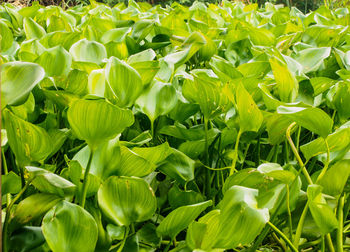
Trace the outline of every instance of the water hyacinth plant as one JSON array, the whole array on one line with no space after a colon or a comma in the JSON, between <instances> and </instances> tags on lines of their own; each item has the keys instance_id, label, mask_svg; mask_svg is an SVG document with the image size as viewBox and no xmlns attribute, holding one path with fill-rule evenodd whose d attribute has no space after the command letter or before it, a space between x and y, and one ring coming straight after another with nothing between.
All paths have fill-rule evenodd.
<instances>
[{"instance_id":1,"label":"water hyacinth plant","mask_svg":"<svg viewBox=\"0 0 350 252\"><path fill-rule=\"evenodd\" d=\"M1 116L3 251L61 252L90 251L171 251L175 252L204 251L345 251L350 248L349 190L350 158L350 46L349 26L350 13L348 8L329 9L329 4L305 15L296 8L267 3L260 8L257 4L223 1L219 4L194 3L189 7L174 3L167 7L129 0L128 4L120 3L112 7L93 1L87 6L79 5L65 10L56 6L44 7L35 2L31 6L19 9L3 2L0 6Z\"/></svg>"}]
</instances>

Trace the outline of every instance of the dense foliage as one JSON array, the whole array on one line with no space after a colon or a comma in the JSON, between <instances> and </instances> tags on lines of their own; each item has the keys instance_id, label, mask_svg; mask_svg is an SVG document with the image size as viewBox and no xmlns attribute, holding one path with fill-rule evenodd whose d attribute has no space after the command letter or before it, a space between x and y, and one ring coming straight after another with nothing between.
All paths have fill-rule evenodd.
<instances>
[{"instance_id":1,"label":"dense foliage","mask_svg":"<svg viewBox=\"0 0 350 252\"><path fill-rule=\"evenodd\" d=\"M97 251L224 251L230 249L250 251L301 250L341 251L349 248L350 221L348 216L350 205L348 178L350 174L350 62L349 8L333 10L323 7L305 16L299 9L266 4L262 10L256 4L246 5L224 1L219 5L207 5L196 1L190 8L176 4L164 8L130 0L127 7L122 3L112 8L95 2L88 6L77 6L65 11L56 6L43 7L39 5L18 9L6 3L0 6L1 65L2 165L3 251L52 251L56 252Z\"/></svg>"}]
</instances>

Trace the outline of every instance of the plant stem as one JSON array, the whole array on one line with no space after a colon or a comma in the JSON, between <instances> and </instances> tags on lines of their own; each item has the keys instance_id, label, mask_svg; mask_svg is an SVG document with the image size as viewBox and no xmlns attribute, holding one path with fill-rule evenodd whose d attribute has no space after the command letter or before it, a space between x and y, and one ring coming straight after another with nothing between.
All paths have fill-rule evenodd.
<instances>
[{"instance_id":1,"label":"plant stem","mask_svg":"<svg viewBox=\"0 0 350 252\"><path fill-rule=\"evenodd\" d=\"M127 238L128 236L129 231L129 227L127 227L125 232L123 240L120 246L117 251L118 252L122 252Z\"/></svg>"},{"instance_id":2,"label":"plant stem","mask_svg":"<svg viewBox=\"0 0 350 252\"><path fill-rule=\"evenodd\" d=\"M335 252L335 251L332 240L329 232L326 236L326 239L329 249L330 252Z\"/></svg>"},{"instance_id":3,"label":"plant stem","mask_svg":"<svg viewBox=\"0 0 350 252\"><path fill-rule=\"evenodd\" d=\"M164 250L164 252L168 252L171 245L173 241L173 237L172 240L171 238L168 244Z\"/></svg>"},{"instance_id":4,"label":"plant stem","mask_svg":"<svg viewBox=\"0 0 350 252\"><path fill-rule=\"evenodd\" d=\"M267 222L267 226L268 224L274 231L276 233L286 242L292 251L297 252L298 252L298 249L295 247L294 246L291 241L287 238L283 232L281 231L275 226L270 222Z\"/></svg>"},{"instance_id":5,"label":"plant stem","mask_svg":"<svg viewBox=\"0 0 350 252\"><path fill-rule=\"evenodd\" d=\"M344 195L340 197L337 211L338 219L337 239L336 241L337 245L337 251L343 251L343 229L344 213L343 211L345 199L345 195Z\"/></svg>"},{"instance_id":6,"label":"plant stem","mask_svg":"<svg viewBox=\"0 0 350 252\"><path fill-rule=\"evenodd\" d=\"M4 171L4 175L7 175L8 173L8 169L6 160L4 152L4 148L1 148L2 159L3 163ZM9 203L10 205L11 199L11 194L9 193L7 194L6 195L6 205L8 208Z\"/></svg>"},{"instance_id":7,"label":"plant stem","mask_svg":"<svg viewBox=\"0 0 350 252\"><path fill-rule=\"evenodd\" d=\"M307 202L302 213L299 221L298 224L296 232L293 243L296 248L298 250L299 242L301 235L304 223L308 209L309 204Z\"/></svg>"},{"instance_id":8,"label":"plant stem","mask_svg":"<svg viewBox=\"0 0 350 252\"><path fill-rule=\"evenodd\" d=\"M205 161L207 166L210 167L209 160L209 152L208 127L208 120L205 116L204 118L205 138ZM211 191L210 171L207 169L206 169L205 178L206 183L205 184L205 195L208 197L210 197Z\"/></svg>"},{"instance_id":9,"label":"plant stem","mask_svg":"<svg viewBox=\"0 0 350 252\"><path fill-rule=\"evenodd\" d=\"M88 181L88 176L91 166L93 155L93 150L90 150L89 160L88 161L87 166L85 170L83 184L82 192L81 197L81 207L84 208L86 200L87 189Z\"/></svg>"},{"instance_id":10,"label":"plant stem","mask_svg":"<svg viewBox=\"0 0 350 252\"><path fill-rule=\"evenodd\" d=\"M286 199L287 205L288 219L289 231L290 235L290 239L292 239L293 230L292 225L292 219L290 207L290 194L289 185L286 185L286 193L287 201Z\"/></svg>"},{"instance_id":11,"label":"plant stem","mask_svg":"<svg viewBox=\"0 0 350 252\"><path fill-rule=\"evenodd\" d=\"M7 208L6 210L6 214L5 219L3 226L3 239L2 237L3 245L3 250L4 252L8 252L8 227L10 218L11 210L14 204L23 194L30 185L30 184L34 178L34 177L30 179L29 179L22 189L10 203Z\"/></svg>"},{"instance_id":12,"label":"plant stem","mask_svg":"<svg viewBox=\"0 0 350 252\"><path fill-rule=\"evenodd\" d=\"M316 183L317 183L321 180L326 173L327 170L330 162L330 151L327 139L324 139L327 150L327 159L325 164L321 172L318 177L317 176Z\"/></svg>"},{"instance_id":13,"label":"plant stem","mask_svg":"<svg viewBox=\"0 0 350 252\"><path fill-rule=\"evenodd\" d=\"M238 155L238 151L239 141L241 136L243 132L240 130L242 129L240 129L237 135L235 146L234 152L234 156L232 162L231 170L230 171L230 175L232 175L236 169L235 168L236 163Z\"/></svg>"},{"instance_id":14,"label":"plant stem","mask_svg":"<svg viewBox=\"0 0 350 252\"><path fill-rule=\"evenodd\" d=\"M303 173L307 180L309 184L313 184L312 180L306 169L304 164L299 154L297 149L296 148L292 139L291 138L290 134L291 130L296 124L294 121L287 129L286 134L286 136L288 140L292 150L301 168Z\"/></svg>"}]
</instances>

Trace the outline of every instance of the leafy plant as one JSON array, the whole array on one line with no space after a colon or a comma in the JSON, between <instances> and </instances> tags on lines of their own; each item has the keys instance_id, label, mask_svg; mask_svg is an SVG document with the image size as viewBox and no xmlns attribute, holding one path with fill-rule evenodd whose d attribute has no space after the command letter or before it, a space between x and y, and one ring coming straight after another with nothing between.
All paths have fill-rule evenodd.
<instances>
[{"instance_id":1,"label":"leafy plant","mask_svg":"<svg viewBox=\"0 0 350 252\"><path fill-rule=\"evenodd\" d=\"M350 248L349 239L350 113L349 109L350 73L348 23L350 16L347 8L332 9L333 2L305 15L296 8L259 1L223 1L218 4L209 4L199 1L187 6L176 3L163 7L130 0L127 4L118 3L113 7L93 1L88 5L80 5L65 9L55 6L45 7L37 3L21 9L5 3L0 5L1 114L2 118L1 141L2 163L3 251L174 251L267 251L282 250L345 251Z\"/></svg>"}]
</instances>

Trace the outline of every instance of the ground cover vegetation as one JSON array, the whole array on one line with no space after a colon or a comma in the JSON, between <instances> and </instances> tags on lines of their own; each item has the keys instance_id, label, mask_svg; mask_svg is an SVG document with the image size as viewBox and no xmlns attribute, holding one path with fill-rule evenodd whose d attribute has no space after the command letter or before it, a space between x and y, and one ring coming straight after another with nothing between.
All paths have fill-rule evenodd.
<instances>
[{"instance_id":1,"label":"ground cover vegetation","mask_svg":"<svg viewBox=\"0 0 350 252\"><path fill-rule=\"evenodd\" d=\"M127 7L123 2L113 7L92 1L89 6L78 6L65 10L56 6L44 7L38 4L19 9L9 4L0 5L1 87L1 128L3 251L52 251L56 252L97 251L288 251L343 251L349 249L350 222L348 217L350 205L348 180L350 172L350 61L349 8L331 10L325 6L305 15L296 8L266 3L260 10L258 5L224 1L219 5L196 2L189 8L176 3L164 8L130 0Z\"/></svg>"}]
</instances>

